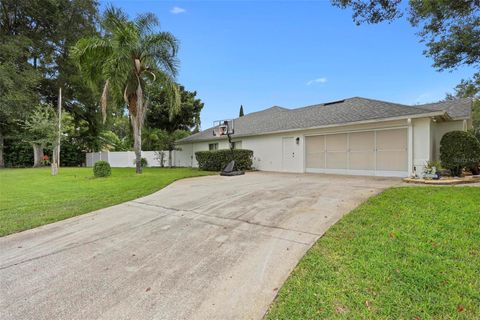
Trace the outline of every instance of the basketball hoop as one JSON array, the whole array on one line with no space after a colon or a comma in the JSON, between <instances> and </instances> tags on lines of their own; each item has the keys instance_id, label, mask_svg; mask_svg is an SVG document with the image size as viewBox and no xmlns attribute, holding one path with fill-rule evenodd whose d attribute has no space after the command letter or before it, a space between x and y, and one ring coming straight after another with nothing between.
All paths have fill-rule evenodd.
<instances>
[{"instance_id":1,"label":"basketball hoop","mask_svg":"<svg viewBox=\"0 0 480 320\"><path fill-rule=\"evenodd\" d=\"M219 137L227 135L227 136L234 133L234 121L232 120L216 120L218 121L214 121L213 134L215 137Z\"/></svg>"},{"instance_id":2,"label":"basketball hoop","mask_svg":"<svg viewBox=\"0 0 480 320\"><path fill-rule=\"evenodd\" d=\"M231 155L231 160L228 164L222 171L219 175L228 176L243 175L244 171L239 170L235 170L235 157L234 146L232 142L232 136L234 133L234 120L218 120L213 122L213 136L218 137L227 136L228 140L228 143L230 147Z\"/></svg>"}]
</instances>

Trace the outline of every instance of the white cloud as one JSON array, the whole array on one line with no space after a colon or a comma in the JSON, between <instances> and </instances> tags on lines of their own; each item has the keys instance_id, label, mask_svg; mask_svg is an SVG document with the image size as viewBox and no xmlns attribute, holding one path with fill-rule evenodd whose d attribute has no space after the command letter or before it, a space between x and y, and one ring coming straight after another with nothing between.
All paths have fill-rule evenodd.
<instances>
[{"instance_id":1,"label":"white cloud","mask_svg":"<svg viewBox=\"0 0 480 320\"><path fill-rule=\"evenodd\" d=\"M178 14L185 13L186 11L185 9L180 7L175 6L169 11L173 14Z\"/></svg>"},{"instance_id":2,"label":"white cloud","mask_svg":"<svg viewBox=\"0 0 480 320\"><path fill-rule=\"evenodd\" d=\"M307 82L306 85L310 86L311 85L317 83L323 84L327 82L327 78L323 77L315 79L314 79Z\"/></svg>"}]
</instances>

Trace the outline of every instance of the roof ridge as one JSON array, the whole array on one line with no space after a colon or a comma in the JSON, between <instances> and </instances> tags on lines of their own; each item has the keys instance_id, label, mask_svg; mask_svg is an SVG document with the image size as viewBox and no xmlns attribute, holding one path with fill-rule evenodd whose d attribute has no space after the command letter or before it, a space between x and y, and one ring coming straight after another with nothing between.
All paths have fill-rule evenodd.
<instances>
[{"instance_id":1,"label":"roof ridge","mask_svg":"<svg viewBox=\"0 0 480 320\"><path fill-rule=\"evenodd\" d=\"M420 106L433 105L440 104L451 103L460 101L464 100L465 101L473 101L475 97L463 97L459 98L456 98L452 100L441 100L436 102L422 103L424 104L414 105L415 106Z\"/></svg>"},{"instance_id":2,"label":"roof ridge","mask_svg":"<svg viewBox=\"0 0 480 320\"><path fill-rule=\"evenodd\" d=\"M260 113L270 110L275 109L279 109L288 111L292 110L290 109L279 106L274 105L274 106L261 110L256 111L249 113L248 113L243 116L244 117ZM241 117L238 117L234 119L238 119L243 117Z\"/></svg>"},{"instance_id":3,"label":"roof ridge","mask_svg":"<svg viewBox=\"0 0 480 320\"><path fill-rule=\"evenodd\" d=\"M417 105L409 105L401 103L392 102L375 99L359 97L352 97L371 101L378 102L386 104L398 106L398 107L411 108L413 107L420 110L427 111L436 111L434 110L428 109L420 107L420 105L416 106Z\"/></svg>"}]
</instances>

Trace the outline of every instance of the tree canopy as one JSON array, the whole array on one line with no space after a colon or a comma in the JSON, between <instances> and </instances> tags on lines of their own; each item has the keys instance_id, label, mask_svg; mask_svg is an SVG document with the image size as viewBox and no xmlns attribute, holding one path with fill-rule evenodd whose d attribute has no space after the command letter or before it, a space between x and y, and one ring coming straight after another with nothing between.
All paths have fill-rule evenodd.
<instances>
[{"instance_id":1,"label":"tree canopy","mask_svg":"<svg viewBox=\"0 0 480 320\"><path fill-rule=\"evenodd\" d=\"M180 110L180 94L174 79L176 75L178 62L177 58L178 46L177 39L168 32L158 32L153 30L160 24L157 18L153 13L141 14L131 21L125 12L110 6L105 12L101 21L102 34L80 39L72 50L72 55L79 67L83 75L89 82L94 91L101 82L103 86L101 97L101 106L104 123L106 119L107 101L111 98L114 105L119 106L127 105L133 133L137 173L142 173L141 159L142 129L149 104L147 92L149 85L156 82L160 83L166 95L170 109L170 118Z\"/></svg>"},{"instance_id":2,"label":"tree canopy","mask_svg":"<svg viewBox=\"0 0 480 320\"><path fill-rule=\"evenodd\" d=\"M469 65L478 69L480 65L480 2L476 0L410 0L407 6L402 5L402 0L331 0L334 5L343 8L351 8L353 12L353 19L356 24L369 23L373 24L385 21L389 22L406 15L411 25L419 29L418 34L421 41L426 44L425 55L433 58L435 68L442 70L453 69L462 65Z\"/></svg>"},{"instance_id":3,"label":"tree canopy","mask_svg":"<svg viewBox=\"0 0 480 320\"><path fill-rule=\"evenodd\" d=\"M160 85L154 84L149 87L147 93L150 102L150 106L146 118L146 126L153 128L163 129L170 133L179 130L192 131L199 130L201 124L200 119L200 114L204 106L204 103L196 97L197 93L196 91L187 91L183 86L179 85L180 99L180 108L179 112L172 114L172 112L166 90Z\"/></svg>"},{"instance_id":4,"label":"tree canopy","mask_svg":"<svg viewBox=\"0 0 480 320\"><path fill-rule=\"evenodd\" d=\"M2 167L3 138L7 138L10 143L16 143L23 129L20 124L27 119L38 103L44 103L43 107L48 107L49 103L56 104L58 87L63 87L63 99L65 108L71 112L78 127L83 134L79 137L82 143L94 148L96 135L99 131L96 115L87 111L94 108L95 104L91 94L70 58L69 49L79 38L96 33L98 2L93 0L57 0L53 1L35 0L2 0L0 8L0 92L0 163Z\"/></svg>"}]
</instances>

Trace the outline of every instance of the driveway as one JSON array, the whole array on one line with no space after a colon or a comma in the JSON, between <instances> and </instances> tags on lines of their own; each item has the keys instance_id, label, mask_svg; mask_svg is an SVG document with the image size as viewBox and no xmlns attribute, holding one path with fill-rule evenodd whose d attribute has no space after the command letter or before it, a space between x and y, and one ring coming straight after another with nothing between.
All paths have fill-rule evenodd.
<instances>
[{"instance_id":1,"label":"driveway","mask_svg":"<svg viewBox=\"0 0 480 320\"><path fill-rule=\"evenodd\" d=\"M401 183L399 179L303 174L257 173L234 177L212 176L181 180L152 195L122 204L6 237L0 238L0 319L116 319L261 319L279 289L299 260L310 247L326 230L346 213L370 197L393 185Z\"/></svg>"}]
</instances>

